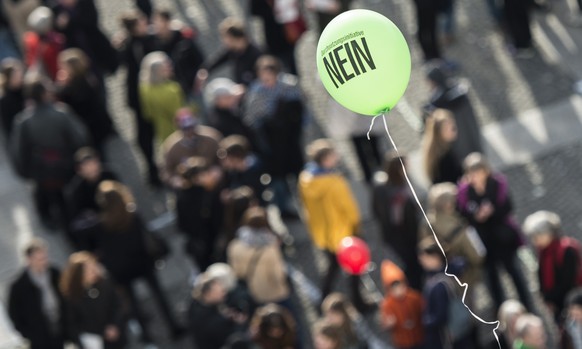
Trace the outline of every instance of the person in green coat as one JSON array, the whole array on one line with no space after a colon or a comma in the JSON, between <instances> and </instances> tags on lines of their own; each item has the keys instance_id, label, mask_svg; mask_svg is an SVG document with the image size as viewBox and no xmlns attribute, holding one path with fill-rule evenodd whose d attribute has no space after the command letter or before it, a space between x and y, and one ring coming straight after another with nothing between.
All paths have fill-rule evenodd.
<instances>
[{"instance_id":1,"label":"person in green coat","mask_svg":"<svg viewBox=\"0 0 582 349\"><path fill-rule=\"evenodd\" d=\"M154 127L156 141L161 142L175 131L174 118L176 111L185 105L185 98L182 90L180 86L176 81L172 80L173 72L172 64L170 59L164 52L156 51L145 56L141 64L139 92L141 106L144 118L152 123Z\"/></svg>"}]
</instances>

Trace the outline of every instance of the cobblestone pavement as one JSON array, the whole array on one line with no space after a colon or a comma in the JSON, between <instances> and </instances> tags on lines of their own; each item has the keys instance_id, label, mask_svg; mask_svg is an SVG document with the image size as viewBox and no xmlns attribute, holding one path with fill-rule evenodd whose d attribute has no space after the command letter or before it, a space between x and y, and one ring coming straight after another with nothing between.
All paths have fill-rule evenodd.
<instances>
[{"instance_id":1,"label":"cobblestone pavement","mask_svg":"<svg viewBox=\"0 0 582 349\"><path fill-rule=\"evenodd\" d=\"M535 13L534 34L539 52L532 60L517 60L508 55L504 41L487 14L484 0L457 0L458 31L456 43L445 49L445 56L460 63L461 73L472 84L471 99L475 106L481 124L485 125L505 120L530 109L540 108L569 97L573 81L582 77L580 50L582 46L582 30L565 26L568 8L565 1L554 1L554 13ZM509 178L518 218L522 220L528 213L540 208L556 210L563 216L565 232L582 238L581 204L579 199L582 142L555 149L528 162L501 169ZM32 234L44 235L51 243L53 260L62 265L69 249L60 236L43 231L33 213L27 186L15 178L9 167L4 153L0 151L0 217L2 224L0 239L0 285L6 285L19 267L19 250ZM411 47L413 59L413 70L410 85L403 99L388 118L390 130L400 149L407 152L418 149L420 135L416 130L419 112L428 94L419 50L414 37L415 24L412 1L404 0L354 0L354 7L376 10L388 16L401 28ZM150 220L167 212L166 195L143 185L143 164L134 144L135 134L132 113L124 106L123 71L107 80L112 112L120 137L109 140L108 153L112 166L135 192L143 214ZM199 42L206 54L213 53L219 43L215 27L227 14L249 18L243 1L223 0L154 0L155 6L177 9L183 20L196 26L199 32ZM296 300L305 310L304 326L316 318L317 312L313 302L317 300L318 270L323 267L317 251L312 248L304 224L290 221L286 228L295 237L295 245L289 259L294 271L292 275L298 296ZM328 98L315 73L315 48L318 36L308 31L300 42L298 56L302 87L306 92L314 118L304 137L309 140L325 134L334 121L333 116L326 113ZM178 311L183 315L189 294L190 265L183 254L181 237L170 227L165 229L175 251L160 274ZM351 145L344 139L335 139L344 156L346 166L363 211L365 238L369 241L376 264L395 255L379 243L377 228L369 215L367 187L361 183ZM132 1L97 0L103 27L110 35L118 29L117 18L122 11L132 6ZM161 348L191 348L189 340L171 343L146 292L143 303L151 317L151 327ZM535 266L529 251L522 251L520 255L533 290L537 289L534 279ZM489 319L493 319L483 287L479 286L483 301L477 307ZM257 20L251 20L252 32L258 43L263 42L261 29ZM371 317L367 322L379 337L383 337ZM371 272L372 282L378 282L378 270ZM0 287L0 298L4 299L4 287ZM344 283L340 282L337 289L345 289ZM229 74L226 69L217 74ZM389 148L386 141L382 147Z\"/></svg>"}]
</instances>

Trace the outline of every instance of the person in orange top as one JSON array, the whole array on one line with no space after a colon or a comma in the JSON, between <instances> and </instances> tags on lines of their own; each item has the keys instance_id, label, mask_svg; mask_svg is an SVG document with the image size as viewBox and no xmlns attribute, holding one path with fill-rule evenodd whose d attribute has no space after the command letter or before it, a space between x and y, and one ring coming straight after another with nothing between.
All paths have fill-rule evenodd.
<instances>
[{"instance_id":1,"label":"person in orange top","mask_svg":"<svg viewBox=\"0 0 582 349\"><path fill-rule=\"evenodd\" d=\"M420 349L423 342L424 336L422 324L422 314L423 304L422 295L417 291L408 287L406 277L401 269L392 262L387 260L382 263L381 272L382 281L386 292L385 298L382 304L381 309L380 318L382 327L390 331L392 338L392 344L398 349Z\"/></svg>"}]
</instances>

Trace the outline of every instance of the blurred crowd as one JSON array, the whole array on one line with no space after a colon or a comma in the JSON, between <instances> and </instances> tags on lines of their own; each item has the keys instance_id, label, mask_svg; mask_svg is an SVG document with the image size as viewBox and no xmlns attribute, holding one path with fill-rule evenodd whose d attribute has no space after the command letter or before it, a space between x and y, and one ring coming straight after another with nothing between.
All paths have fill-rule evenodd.
<instances>
[{"instance_id":1,"label":"blurred crowd","mask_svg":"<svg viewBox=\"0 0 582 349\"><path fill-rule=\"evenodd\" d=\"M485 336L460 299L472 308L478 304L477 285L485 285L495 312L499 312L501 348L531 349L560 348L582 349L582 292L581 245L563 233L559 215L548 211L533 212L521 225L514 218L509 182L489 164L481 146L479 126L468 96L468 86L458 75L458 66L441 55L441 47L454 41L454 0L415 0L419 42L426 61L426 74L431 93L423 110L423 166L431 185L425 202L426 220L414 198L405 175L406 157L381 151L380 133L358 126L357 117L330 100L329 109L347 121L339 126L352 142L371 194L371 209L379 228L381 240L397 257L380 265L383 302L372 302L358 275L348 276L348 293L335 292L341 273L336 254L343 237L362 236L362 214L342 168L340 154L331 139L304 140L304 131L312 125L308 100L298 83L295 46L306 30L320 31L338 14L351 8L350 0L249 0L250 13L264 24L265 46L254 44L244 20L230 16L217 25L220 41L212 52L204 52L197 43L199 32L175 19L173 13L146 0L136 0L135 9L119 15L118 32L109 38L99 25L99 13L93 0L3 0L0 4L0 113L6 148L16 174L33 184L32 196L39 219L48 230L63 233L73 252L61 270L49 262L47 242L35 237L23 252L27 265L9 286L7 310L14 327L34 349L58 349L71 344L83 349L124 348L132 343L155 349L156 340L136 286L138 281L146 284L173 340L189 337L196 349L260 348L373 349L366 321L376 321L386 342L399 349L497 348L493 336ZM136 145L145 159L148 186L169 196L192 272L191 293L185 318L178 316L158 276L171 250L165 237L149 227L127 183L108 164L112 139L118 137L104 81L121 70L125 70L124 94L136 126ZM319 320L308 325L289 273L287 251L293 244L293 234L273 229L273 211L285 221L303 220L326 264L320 283ZM529 0L488 1L493 17L507 35L511 53L525 59L530 56L529 9L546 5ZM539 291L544 302L540 309L517 258L518 248L529 245L537 250ZM551 342L540 316L549 312L560 330L560 344ZM509 299L501 282L501 268L510 276L519 299ZM223 65L231 67L231 78L212 78L214 70ZM305 10L313 13L317 27L308 29ZM469 286L465 294L445 269ZM444 29L437 28L437 18L446 17ZM136 324L140 331L128 331L130 323Z\"/></svg>"}]
</instances>

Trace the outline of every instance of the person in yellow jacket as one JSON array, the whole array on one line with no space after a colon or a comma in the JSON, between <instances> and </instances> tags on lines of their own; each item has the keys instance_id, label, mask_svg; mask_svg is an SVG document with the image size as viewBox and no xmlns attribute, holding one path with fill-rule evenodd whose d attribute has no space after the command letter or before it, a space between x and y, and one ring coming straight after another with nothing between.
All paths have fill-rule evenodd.
<instances>
[{"instance_id":1,"label":"person in yellow jacket","mask_svg":"<svg viewBox=\"0 0 582 349\"><path fill-rule=\"evenodd\" d=\"M171 79L173 72L172 64L169 57L163 51L155 51L145 56L141 64L140 75L139 96L143 115L145 119L153 124L155 132L155 140L160 143L175 131L174 117L176 114L177 110L185 106L185 98L179 83Z\"/></svg>"},{"instance_id":2,"label":"person in yellow jacket","mask_svg":"<svg viewBox=\"0 0 582 349\"><path fill-rule=\"evenodd\" d=\"M307 146L307 153L311 160L299 176L299 192L304 208L304 213L313 242L325 254L329 261L329 268L323 280L322 291L322 298L326 297L331 291L333 282L339 270L336 253L342 239L346 237L352 236L358 232L360 224L360 213L357 203L346 179L337 169L340 159L331 142L325 139L318 139ZM350 281L353 297L353 303L359 309L367 308L359 291L359 277L353 276Z\"/></svg>"}]
</instances>

